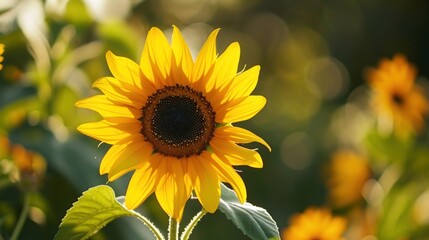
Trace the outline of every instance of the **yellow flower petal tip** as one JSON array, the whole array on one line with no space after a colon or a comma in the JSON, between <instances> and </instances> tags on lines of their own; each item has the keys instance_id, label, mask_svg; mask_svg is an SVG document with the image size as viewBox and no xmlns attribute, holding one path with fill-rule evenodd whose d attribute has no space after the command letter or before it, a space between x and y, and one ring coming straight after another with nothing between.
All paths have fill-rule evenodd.
<instances>
[{"instance_id":1,"label":"yellow flower petal tip","mask_svg":"<svg viewBox=\"0 0 429 240\"><path fill-rule=\"evenodd\" d=\"M236 73L240 55L240 45L236 42L231 44L224 53L219 55L216 51L216 39L220 29L216 29L209 35L196 60L192 59L189 49L178 28L173 25L173 37L170 45L160 29L154 27L149 30L139 63L114 55L110 50L106 54L106 60L113 77L102 77L92 85L100 89L102 94L78 101L75 105L82 108L87 108L98 112L105 119L99 122L83 124L77 128L82 133L103 142L113 145L105 155L100 166L100 174L108 174L109 181L113 181L129 171L134 171L127 190L125 204L127 208L134 209L144 202L149 195L155 193L159 203L166 213L176 219L181 219L186 202L194 191L203 207L213 213L218 207L220 199L220 182L230 183L242 203L246 200L247 193L244 183L239 174L234 170L234 166L243 165L259 168L263 166L262 158L257 151L245 148L239 144L251 142L259 142L271 150L270 146L261 138L245 129L232 127L232 123L250 119L264 107L266 100L263 96L250 95L257 84L260 67L256 66L246 71Z\"/></svg>"}]
</instances>

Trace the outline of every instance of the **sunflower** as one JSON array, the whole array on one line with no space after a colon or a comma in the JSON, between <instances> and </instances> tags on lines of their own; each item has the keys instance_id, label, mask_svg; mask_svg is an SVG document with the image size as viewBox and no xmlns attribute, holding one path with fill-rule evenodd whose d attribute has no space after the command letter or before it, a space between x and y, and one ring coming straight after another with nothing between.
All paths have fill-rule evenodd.
<instances>
[{"instance_id":1,"label":"sunflower","mask_svg":"<svg viewBox=\"0 0 429 240\"><path fill-rule=\"evenodd\" d=\"M264 107L266 100L263 96L250 95L257 83L260 67L255 66L243 72L237 73L240 53L239 43L233 43L218 57L216 50L216 38L220 29L214 30L204 44L195 62L178 28L173 26L171 46L159 28L152 28L148 33L139 64L123 57L118 57L108 50L106 57L108 65L113 77L104 77L96 81L93 86L101 90L103 94L94 96L77 102L76 106L97 111L104 119L98 122L82 124L77 128L80 132L98 140L112 145L102 160L100 167L100 174L108 174L109 181L114 181L126 173L134 170L126 192L125 206L130 209L134 209L140 205L154 192L158 201L165 212L180 222L185 204L193 191L206 211L213 213L217 208L220 200L220 182L225 182L232 186L241 202L246 201L246 189L243 181L232 166L246 165L257 168L263 167L262 159L257 151L240 146L250 142L258 142L270 148L265 141L248 130L231 125L233 123L250 119Z\"/></svg>"},{"instance_id":2,"label":"sunflower","mask_svg":"<svg viewBox=\"0 0 429 240\"><path fill-rule=\"evenodd\" d=\"M346 220L340 217L336 217L332 216L328 210L324 209L312 208L308 208L304 213L292 216L290 223L290 226L283 231L282 239L287 240L340 240L344 239L342 235L346 227Z\"/></svg>"},{"instance_id":3,"label":"sunflower","mask_svg":"<svg viewBox=\"0 0 429 240\"><path fill-rule=\"evenodd\" d=\"M367 75L367 79L374 94L373 99L373 106L378 114L381 124L389 129L394 129L395 133L401 136L405 136L409 133L417 133L423 129L425 121L424 116L429 111L429 104L422 91L419 87L415 85L416 73L416 68L408 62L404 55L396 54L392 60L387 59L383 59L380 63L378 68L368 70Z\"/></svg>"},{"instance_id":4,"label":"sunflower","mask_svg":"<svg viewBox=\"0 0 429 240\"><path fill-rule=\"evenodd\" d=\"M17 176L14 176L19 183L26 189L34 190L38 188L42 182L46 172L46 162L45 158L41 155L35 152L29 150L20 145L11 145L10 156L17 170Z\"/></svg>"},{"instance_id":5,"label":"sunflower","mask_svg":"<svg viewBox=\"0 0 429 240\"><path fill-rule=\"evenodd\" d=\"M341 208L349 206L361 200L362 198L362 192L364 185L371 175L371 173L368 161L365 157L351 150L339 150L332 155L327 171L327 178L326 183L329 189L328 194L330 200L334 207Z\"/></svg>"},{"instance_id":6,"label":"sunflower","mask_svg":"<svg viewBox=\"0 0 429 240\"><path fill-rule=\"evenodd\" d=\"M2 55L3 55L4 51L4 44L1 44L0 42L0 70L4 69L3 68L3 65L1 63L3 62L4 58Z\"/></svg>"}]
</instances>

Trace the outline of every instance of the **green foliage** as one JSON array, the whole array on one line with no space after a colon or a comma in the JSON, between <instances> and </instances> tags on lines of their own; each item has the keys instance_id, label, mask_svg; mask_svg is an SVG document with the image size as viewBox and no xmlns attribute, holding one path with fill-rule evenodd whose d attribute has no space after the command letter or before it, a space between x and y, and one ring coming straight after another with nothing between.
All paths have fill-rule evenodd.
<instances>
[{"instance_id":1,"label":"green foliage","mask_svg":"<svg viewBox=\"0 0 429 240\"><path fill-rule=\"evenodd\" d=\"M137 47L138 46L137 41L138 38L133 31L129 26L122 22L113 22L109 23L105 23L98 26L98 33L100 37L105 44L107 49L112 51L116 55L127 57L133 60L137 59L138 52Z\"/></svg>"},{"instance_id":2,"label":"green foliage","mask_svg":"<svg viewBox=\"0 0 429 240\"><path fill-rule=\"evenodd\" d=\"M253 239L257 240L264 239L280 239L278 228L276 223L266 210L260 207L255 206L247 202L243 204L240 203L234 191L233 191L222 184L222 191L219 209L229 219L246 235Z\"/></svg>"},{"instance_id":3,"label":"green foliage","mask_svg":"<svg viewBox=\"0 0 429 240\"><path fill-rule=\"evenodd\" d=\"M416 209L415 208L416 199L427 189L427 172L429 168L429 162L427 161L428 151L426 145L417 142L415 138L398 138L393 135L387 136L382 136L374 130L367 135L365 145L373 160L372 165L377 172L381 174L380 180L386 185L391 187L385 187L381 210L378 217L378 221L376 230L376 234L379 239L401 239L416 236L409 239L421 239L420 236L427 236L425 231L417 224L414 217ZM390 173L393 169L394 174Z\"/></svg>"},{"instance_id":4,"label":"green foliage","mask_svg":"<svg viewBox=\"0 0 429 240\"><path fill-rule=\"evenodd\" d=\"M87 239L93 235L111 221L122 216L132 216L137 218L147 225L157 238L158 239L163 239L161 233L146 218L134 211L126 209L115 197L114 191L109 186L103 185L99 185L84 192L82 196L74 203L72 208L67 211L66 215L63 219L55 238L55 240L75 240L82 240Z\"/></svg>"},{"instance_id":5,"label":"green foliage","mask_svg":"<svg viewBox=\"0 0 429 240\"><path fill-rule=\"evenodd\" d=\"M75 92L67 86L62 86L57 90L53 100L52 106L52 110L54 113L59 115L64 122L64 126L69 126L74 128L79 125L78 120L80 120L75 117L76 113L77 112L70 111L69 107L74 105L74 104L78 99Z\"/></svg>"},{"instance_id":6,"label":"green foliage","mask_svg":"<svg viewBox=\"0 0 429 240\"><path fill-rule=\"evenodd\" d=\"M414 202L424 189L423 186L419 186L418 184L402 183L398 181L389 192L387 196L384 198L383 209L379 219L380 219L377 229L379 239L401 239L410 235L416 228L413 218L413 210Z\"/></svg>"},{"instance_id":7,"label":"green foliage","mask_svg":"<svg viewBox=\"0 0 429 240\"><path fill-rule=\"evenodd\" d=\"M55 237L56 240L60 240L67 239L71 240L76 239L87 239L94 234L108 223L118 217L125 216L133 216L132 212L124 208L120 203L116 201L113 190L107 186L98 186L89 189L80 197L76 203L74 203L72 208L68 210L66 215L63 220Z\"/></svg>"},{"instance_id":8,"label":"green foliage","mask_svg":"<svg viewBox=\"0 0 429 240\"><path fill-rule=\"evenodd\" d=\"M124 197L116 198L113 189L105 185L99 185L84 192L82 196L73 205L67 212L61 223L54 240L82 240L87 239L92 236L114 219L125 216L132 216L137 218L147 225L154 234L157 239L163 239L162 235L151 222L137 212L125 208L122 203ZM265 209L253 205L248 203L241 204L232 190L222 184L222 196L219 208L243 233L253 239L280 239L278 229L275 222Z\"/></svg>"},{"instance_id":9,"label":"green foliage","mask_svg":"<svg viewBox=\"0 0 429 240\"><path fill-rule=\"evenodd\" d=\"M391 164L397 162L401 162L405 160L409 154L412 147L414 143L412 139L408 138L404 139L399 139L393 135L383 136L378 133L376 129L372 129L366 137L364 144L367 150L368 150L372 157L378 161L374 165L380 165Z\"/></svg>"}]
</instances>

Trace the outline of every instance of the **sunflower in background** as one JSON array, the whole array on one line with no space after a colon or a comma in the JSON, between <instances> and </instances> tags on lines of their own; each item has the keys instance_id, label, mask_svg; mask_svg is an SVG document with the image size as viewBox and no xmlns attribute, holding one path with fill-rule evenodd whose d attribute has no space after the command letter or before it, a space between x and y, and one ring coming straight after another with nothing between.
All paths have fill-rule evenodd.
<instances>
[{"instance_id":1,"label":"sunflower in background","mask_svg":"<svg viewBox=\"0 0 429 240\"><path fill-rule=\"evenodd\" d=\"M29 150L20 145L16 144L12 145L10 155L12 160L18 171L18 175L16 177L16 181L18 181L23 188L30 190L34 190L40 187L46 173L47 166L46 161L43 156L35 152Z\"/></svg>"},{"instance_id":2,"label":"sunflower in background","mask_svg":"<svg viewBox=\"0 0 429 240\"><path fill-rule=\"evenodd\" d=\"M391 59L382 59L377 69L368 69L366 76L373 93L372 103L374 108L378 115L379 125L383 130L394 131L399 137L405 137L412 133L419 133L424 127L424 116L429 112L429 104L422 91L415 83L416 75L416 68L408 62L405 56L398 54Z\"/></svg>"},{"instance_id":3,"label":"sunflower in background","mask_svg":"<svg viewBox=\"0 0 429 240\"><path fill-rule=\"evenodd\" d=\"M333 154L327 167L326 172L327 179L326 180L326 184L328 188L328 194L329 200L333 207L338 208L342 208L347 207L362 200L362 192L365 182L370 179L371 175L370 167L368 161L365 157L350 150L339 150Z\"/></svg>"},{"instance_id":4,"label":"sunflower in background","mask_svg":"<svg viewBox=\"0 0 429 240\"><path fill-rule=\"evenodd\" d=\"M77 129L84 134L106 143L113 145L105 155L100 165L100 174L108 174L109 181L114 181L126 173L135 170L127 189L125 200L125 206L130 209L134 209L144 202L146 198L154 192L160 205L169 216L179 221L182 217L184 207L193 190L204 209L209 212L213 212L217 209L220 199L220 182L230 183L242 204L246 199L246 189L243 181L233 166L244 165L259 168L263 165L261 157L257 151L245 148L238 144L258 142L270 148L265 141L248 130L233 126L232 123L243 121L251 118L261 110L267 100L262 96L250 95L257 83L260 67L256 66L237 74L240 52L239 43L233 43L218 57L216 49L216 39L219 29L213 31L203 46L195 62L178 28L173 26L171 46L160 29L152 28L148 33L139 64L123 57L115 56L110 50L106 55L107 63L114 77L105 77L96 81L93 86L101 90L103 94L91 97L77 102L76 106L97 111L104 119L98 122L82 124Z\"/></svg>"},{"instance_id":5,"label":"sunflower in background","mask_svg":"<svg viewBox=\"0 0 429 240\"><path fill-rule=\"evenodd\" d=\"M6 158L8 157L10 145L11 145L9 140L4 134L0 133L0 158L1 160Z\"/></svg>"},{"instance_id":6,"label":"sunflower in background","mask_svg":"<svg viewBox=\"0 0 429 240\"><path fill-rule=\"evenodd\" d=\"M283 240L342 240L345 239L342 236L346 228L346 220L340 217L336 217L331 215L330 211L326 209L314 208L308 208L301 214L294 215L290 220L290 226L283 230L282 237Z\"/></svg>"},{"instance_id":7,"label":"sunflower in background","mask_svg":"<svg viewBox=\"0 0 429 240\"><path fill-rule=\"evenodd\" d=\"M24 191L35 191L40 187L44 179L46 173L47 165L45 158L37 152L34 152L18 144L14 144L10 142L7 136L0 134L0 180L2 177L5 182L16 184Z\"/></svg>"},{"instance_id":8,"label":"sunflower in background","mask_svg":"<svg viewBox=\"0 0 429 240\"><path fill-rule=\"evenodd\" d=\"M3 65L1 63L3 62L4 58L2 55L3 55L4 51L4 44L1 44L0 42L0 70L4 69L3 68Z\"/></svg>"}]
</instances>

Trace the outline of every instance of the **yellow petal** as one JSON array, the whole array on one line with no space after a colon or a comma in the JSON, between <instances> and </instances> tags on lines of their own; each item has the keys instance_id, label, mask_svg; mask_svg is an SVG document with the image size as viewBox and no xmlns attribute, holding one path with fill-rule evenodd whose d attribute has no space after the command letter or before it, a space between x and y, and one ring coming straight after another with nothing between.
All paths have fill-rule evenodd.
<instances>
[{"instance_id":1,"label":"yellow petal","mask_svg":"<svg viewBox=\"0 0 429 240\"><path fill-rule=\"evenodd\" d=\"M240 54L240 47L238 43L234 42L228 46L228 47L220 57L216 61L213 73L206 85L206 91L211 91L214 86L215 89L219 89L230 83L233 78L237 75L237 71L239 62Z\"/></svg>"},{"instance_id":2,"label":"yellow petal","mask_svg":"<svg viewBox=\"0 0 429 240\"><path fill-rule=\"evenodd\" d=\"M256 86L258 81L258 78L260 70L260 66L255 66L250 69L236 76L231 83L228 88L228 92L226 97L229 101L243 97L249 96Z\"/></svg>"},{"instance_id":3,"label":"yellow petal","mask_svg":"<svg viewBox=\"0 0 429 240\"><path fill-rule=\"evenodd\" d=\"M214 168L211 163L208 159L204 159L200 157L193 157L189 162L189 168L192 173L196 174L195 179L194 185L196 194L198 198L204 209L211 213L215 212L218 207L220 199L220 186L218 177L217 172Z\"/></svg>"},{"instance_id":4,"label":"yellow petal","mask_svg":"<svg viewBox=\"0 0 429 240\"><path fill-rule=\"evenodd\" d=\"M154 27L149 31L147 36L146 43L148 47L148 52L150 61L155 79L155 81L161 81L165 85L169 84L167 75L168 76L170 75L171 67L171 57L172 51L170 46L165 36L161 30Z\"/></svg>"},{"instance_id":5,"label":"yellow petal","mask_svg":"<svg viewBox=\"0 0 429 240\"><path fill-rule=\"evenodd\" d=\"M111 101L117 102L121 104L125 104L131 106L133 106L140 109L145 102L147 97L151 94L156 91L155 87L150 82L146 82L144 90L140 89L133 85L123 82L111 77L104 77L97 80L93 83L93 87L100 89Z\"/></svg>"},{"instance_id":6,"label":"yellow petal","mask_svg":"<svg viewBox=\"0 0 429 240\"><path fill-rule=\"evenodd\" d=\"M111 167L114 163L114 162L118 160L118 156L122 154L128 148L129 144L122 144L120 145L114 145L107 151L100 164L99 172L101 176L102 175L105 174L109 172Z\"/></svg>"},{"instance_id":7,"label":"yellow petal","mask_svg":"<svg viewBox=\"0 0 429 240\"><path fill-rule=\"evenodd\" d=\"M90 97L79 101L75 104L77 107L89 109L98 112L103 118L116 117L136 119L140 118L141 114L140 110L130 106L120 105L116 104L111 101L104 95L95 95L97 96Z\"/></svg>"},{"instance_id":8,"label":"yellow petal","mask_svg":"<svg viewBox=\"0 0 429 240\"><path fill-rule=\"evenodd\" d=\"M172 45L172 49L174 56L174 64L176 68L171 73L179 75L174 77L178 84L189 85L189 78L191 71L192 73L193 61L189 49L179 29L175 26L173 26Z\"/></svg>"},{"instance_id":9,"label":"yellow petal","mask_svg":"<svg viewBox=\"0 0 429 240\"><path fill-rule=\"evenodd\" d=\"M251 96L239 98L226 103L220 106L216 111L216 122L221 123L230 123L242 121L247 120L251 118L257 114L264 106L266 102L265 97L261 96L257 96L251 95Z\"/></svg>"},{"instance_id":10,"label":"yellow petal","mask_svg":"<svg viewBox=\"0 0 429 240\"><path fill-rule=\"evenodd\" d=\"M158 201L165 212L170 216L179 221L181 220L186 202L189 199L191 192L189 187L185 186L184 175L185 177L182 167L181 160L176 158L168 157L164 157L161 161L158 168L160 172L160 176L158 184L155 191L156 196Z\"/></svg>"},{"instance_id":11,"label":"yellow petal","mask_svg":"<svg viewBox=\"0 0 429 240\"><path fill-rule=\"evenodd\" d=\"M239 146L232 142L223 140L215 137L211 140L210 145L215 153L220 157L228 161L232 165L237 166L241 165L245 165L256 168L263 168L263 163L262 159L257 151L249 149Z\"/></svg>"},{"instance_id":12,"label":"yellow petal","mask_svg":"<svg viewBox=\"0 0 429 240\"><path fill-rule=\"evenodd\" d=\"M137 169L131 178L126 193L125 202L125 206L129 209L135 209L145 201L150 194L154 192L155 188L158 183L159 175L158 165L161 158L159 154L155 154L150 161L145 162L141 167Z\"/></svg>"},{"instance_id":13,"label":"yellow petal","mask_svg":"<svg viewBox=\"0 0 429 240\"><path fill-rule=\"evenodd\" d=\"M151 144L143 141L139 141L134 144L129 144L125 151L120 155L116 156L118 158L113 163L109 171L108 176L109 181L114 181L120 177L124 174L130 171L135 169L150 159L151 155L152 155L153 149Z\"/></svg>"},{"instance_id":14,"label":"yellow petal","mask_svg":"<svg viewBox=\"0 0 429 240\"><path fill-rule=\"evenodd\" d=\"M140 60L140 66L142 73L142 75L150 81L150 82L155 83L154 72L153 74L152 66L149 54L149 47L150 49L149 43L146 39L142 52Z\"/></svg>"},{"instance_id":15,"label":"yellow petal","mask_svg":"<svg viewBox=\"0 0 429 240\"><path fill-rule=\"evenodd\" d=\"M129 83L130 85L134 85L141 89L142 87L140 76L140 69L138 64L125 57L120 57L115 55L110 51L109 50L106 54L106 58L108 66L114 77L122 81Z\"/></svg>"},{"instance_id":16,"label":"yellow petal","mask_svg":"<svg viewBox=\"0 0 429 240\"><path fill-rule=\"evenodd\" d=\"M245 129L239 127L227 126L221 126L223 127L216 128L214 134L215 136L225 140L228 141L232 141L236 143L243 143L258 142L262 144L268 148L271 152L271 149L269 145L261 138L253 133Z\"/></svg>"},{"instance_id":17,"label":"yellow petal","mask_svg":"<svg viewBox=\"0 0 429 240\"><path fill-rule=\"evenodd\" d=\"M190 193L192 192L195 180L194 177L198 175L196 174L192 174L189 170L189 158L182 158L180 161L181 163L184 175L184 182L188 192ZM191 156L190 158L192 158Z\"/></svg>"},{"instance_id":18,"label":"yellow petal","mask_svg":"<svg viewBox=\"0 0 429 240\"><path fill-rule=\"evenodd\" d=\"M243 203L246 201L247 195L245 184L240 176L229 164L225 162L213 153L204 152L202 156L206 159L213 159L212 164L214 168L217 172L220 179L223 182L229 183L232 187L237 195L237 196L241 203Z\"/></svg>"},{"instance_id":19,"label":"yellow petal","mask_svg":"<svg viewBox=\"0 0 429 240\"><path fill-rule=\"evenodd\" d=\"M101 120L103 121L82 124L82 125L78 126L77 130L84 134L88 136L96 139L103 142L113 145L117 144L121 144L137 138L141 138L140 130L142 125L137 121L130 123L113 123L106 120Z\"/></svg>"},{"instance_id":20,"label":"yellow petal","mask_svg":"<svg viewBox=\"0 0 429 240\"><path fill-rule=\"evenodd\" d=\"M212 69L213 65L216 60L217 55L216 48L216 40L218 33L221 29L215 29L209 36L207 40L202 47L195 63L193 71L191 75L191 82L196 82L198 81L209 72L210 69Z\"/></svg>"}]
</instances>

